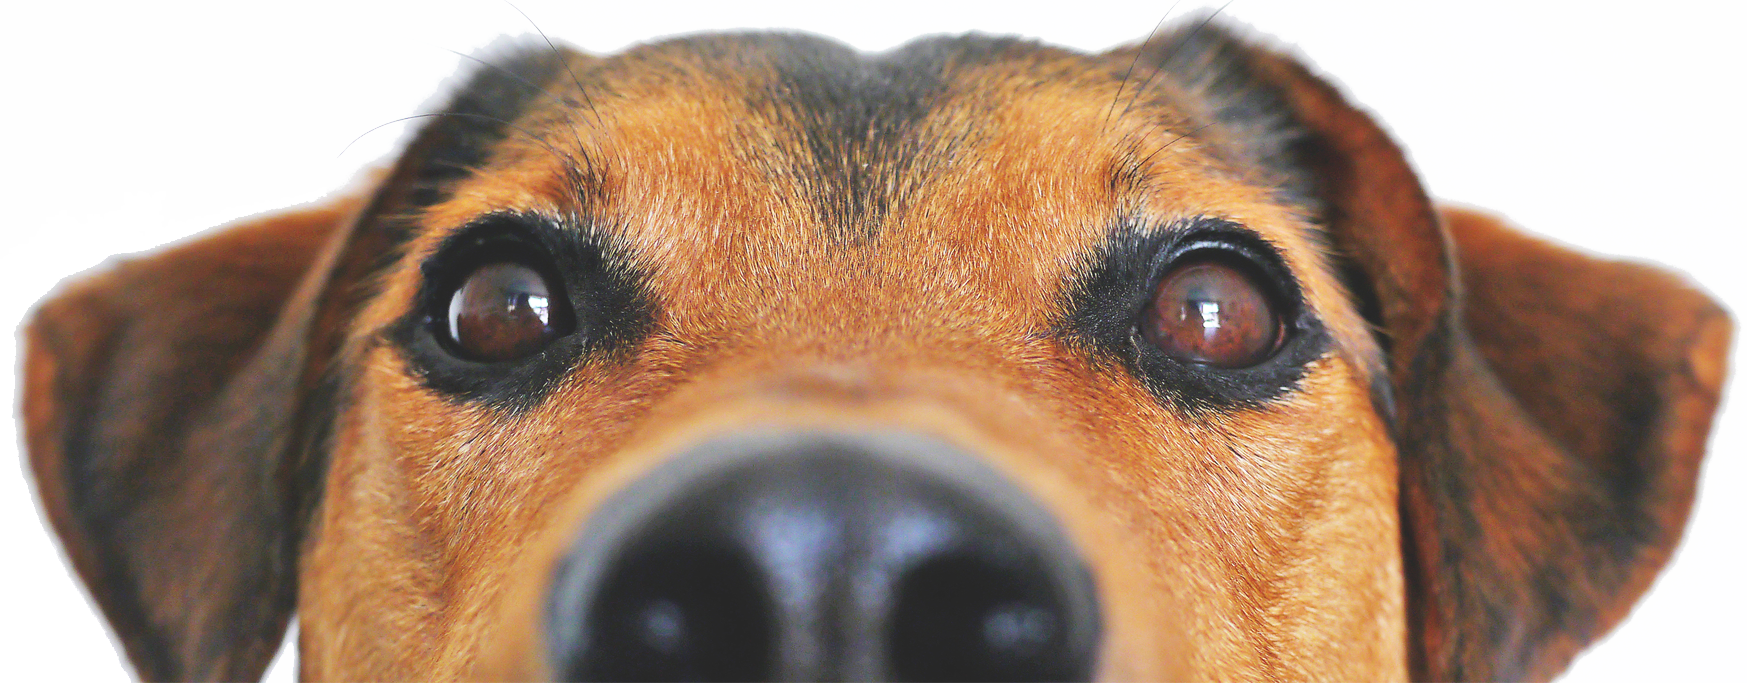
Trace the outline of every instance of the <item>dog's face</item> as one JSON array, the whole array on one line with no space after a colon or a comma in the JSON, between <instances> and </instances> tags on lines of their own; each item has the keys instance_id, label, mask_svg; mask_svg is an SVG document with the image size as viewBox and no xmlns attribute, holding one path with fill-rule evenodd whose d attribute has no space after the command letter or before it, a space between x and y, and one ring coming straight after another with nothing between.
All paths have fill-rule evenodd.
<instances>
[{"instance_id":1,"label":"dog's face","mask_svg":"<svg viewBox=\"0 0 1747 683\"><path fill-rule=\"evenodd\" d=\"M1236 139L1181 137L1205 117L1168 90L1117 99L1114 80L1069 77L1127 66L1014 41L969 39L923 42L875 61L808 37L725 37L664 43L598 62L535 50L506 66L541 86L475 173L457 179L410 223L404 255L386 269L350 335L354 406L336 423L328 490L389 490L379 501L330 499L321 514L301 598L313 672L341 672L360 657L387 657L395 672L465 664L505 625L534 623L496 613L510 585L551 575L549 549L575 537L574 506L592 510L633 471L746 433L926 436L991 466L1040 499L1043 513L1063 524L1094 574L1110 672L1124 679L1267 671L1271 652L1293 652L1287 672L1332 665L1352 676L1399 671L1405 662L1393 451L1371 392L1382 357L1331 267L1308 208ZM410 596L445 603L453 615L404 630ZM369 528L430 529L384 546ZM385 637L323 641L349 623ZM802 677L830 676L837 655L827 643L820 661ZM896 582L927 558L890 559ZM748 542L755 565L779 550ZM830 595L796 613L833 608Z\"/></svg>"},{"instance_id":2,"label":"dog's face","mask_svg":"<svg viewBox=\"0 0 1747 683\"><path fill-rule=\"evenodd\" d=\"M85 282L46 304L28 332L26 421L45 507L134 661L148 676L256 676L296 608L304 674L321 678L690 678L1121 679L1549 677L1623 615L1679 538L1721 377L1730 324L1711 301L1656 270L1591 259L1525 238L1478 214L1435 208L1379 127L1298 64L1197 19L1147 44L1093 56L992 37L930 39L875 57L799 35L740 35L676 39L601 58L537 46L482 68L363 195L244 225Z\"/></svg>"}]
</instances>

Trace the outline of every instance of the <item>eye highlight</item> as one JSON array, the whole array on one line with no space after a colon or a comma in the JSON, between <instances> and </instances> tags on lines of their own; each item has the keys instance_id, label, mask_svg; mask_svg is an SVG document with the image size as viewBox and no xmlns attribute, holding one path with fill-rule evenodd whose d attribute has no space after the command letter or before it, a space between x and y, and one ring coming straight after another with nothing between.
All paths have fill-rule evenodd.
<instances>
[{"instance_id":1,"label":"eye highlight","mask_svg":"<svg viewBox=\"0 0 1747 683\"><path fill-rule=\"evenodd\" d=\"M1255 267L1236 256L1191 253L1179 258L1155 286L1138 325L1141 338L1167 355L1178 360L1222 368L1241 368L1253 366L1271 357L1283 343L1285 329L1277 303Z\"/></svg>"},{"instance_id":2,"label":"eye highlight","mask_svg":"<svg viewBox=\"0 0 1747 683\"><path fill-rule=\"evenodd\" d=\"M404 352L408 371L423 385L453 401L477 403L515 413L535 406L568 374L626 357L652 331L654 304L645 287L646 275L635 266L630 251L597 223L578 217L563 219L536 214L503 212L482 215L451 233L417 265L422 280L413 305L385 337Z\"/></svg>"},{"instance_id":3,"label":"eye highlight","mask_svg":"<svg viewBox=\"0 0 1747 683\"><path fill-rule=\"evenodd\" d=\"M572 325L560 290L551 286L542 275L532 268L514 262L495 262L478 266L466 277L449 298L446 317L448 340L469 359L484 362L504 362L532 355L571 331Z\"/></svg>"},{"instance_id":4,"label":"eye highlight","mask_svg":"<svg viewBox=\"0 0 1747 683\"><path fill-rule=\"evenodd\" d=\"M1312 362L1328 353L1332 343L1283 251L1258 232L1229 220L1201 215L1165 224L1136 220L1115 226L1104 244L1090 254L1085 272L1069 284L1066 316L1058 328L1066 341L1098 358L1116 361L1163 403L1190 413L1207 410L1239 410L1259 406L1294 392Z\"/></svg>"}]
</instances>

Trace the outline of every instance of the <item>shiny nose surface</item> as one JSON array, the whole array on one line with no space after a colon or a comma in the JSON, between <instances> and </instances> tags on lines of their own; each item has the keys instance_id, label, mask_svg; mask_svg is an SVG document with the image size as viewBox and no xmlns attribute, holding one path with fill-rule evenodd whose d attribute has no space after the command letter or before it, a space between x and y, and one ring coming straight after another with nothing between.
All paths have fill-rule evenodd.
<instances>
[{"instance_id":1,"label":"shiny nose surface","mask_svg":"<svg viewBox=\"0 0 1747 683\"><path fill-rule=\"evenodd\" d=\"M548 641L555 673L571 680L1088 680L1098 642L1099 621L1092 576L1050 515L1025 493L965 452L931 437L908 434L785 433L734 436L700 444L607 499L585 524L576 543L557 571L548 611Z\"/></svg>"}]
</instances>

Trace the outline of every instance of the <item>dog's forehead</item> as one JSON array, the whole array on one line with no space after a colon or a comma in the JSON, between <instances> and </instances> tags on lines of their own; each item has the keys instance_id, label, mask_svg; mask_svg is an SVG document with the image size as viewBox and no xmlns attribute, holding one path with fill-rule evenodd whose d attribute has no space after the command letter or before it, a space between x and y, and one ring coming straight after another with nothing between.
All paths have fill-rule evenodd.
<instances>
[{"instance_id":1,"label":"dog's forehead","mask_svg":"<svg viewBox=\"0 0 1747 683\"><path fill-rule=\"evenodd\" d=\"M974 325L980 333L1031 330L1058 311L1063 283L1124 221L1161 225L1196 216L1217 216L1249 226L1280 245L1287 258L1313 269L1316 250L1300 211L1222 148L1191 100L1166 79L1131 73L1129 58L1080 54L1023 40L977 36L926 38L886 53L864 54L828 40L796 34L735 34L676 39L601 58L568 53L561 67L544 70L540 97L532 98L485 163L427 216L429 225L456 229L486 213L512 211L552 215L625 244L670 314L706 321L772 319L775 306L810 320L855 309L889 316L898 307L917 328L940 330Z\"/></svg>"}]
</instances>

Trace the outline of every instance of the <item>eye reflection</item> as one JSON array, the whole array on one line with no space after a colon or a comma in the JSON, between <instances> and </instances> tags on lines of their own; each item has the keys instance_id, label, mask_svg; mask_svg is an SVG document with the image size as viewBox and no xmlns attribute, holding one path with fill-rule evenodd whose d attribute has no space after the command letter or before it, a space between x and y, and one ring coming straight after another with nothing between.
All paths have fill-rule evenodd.
<instances>
[{"instance_id":1,"label":"eye reflection","mask_svg":"<svg viewBox=\"0 0 1747 683\"><path fill-rule=\"evenodd\" d=\"M1173 358L1224 368L1248 367L1267 359L1280 346L1284 329L1275 305L1252 269L1226 259L1195 259L1173 268L1159 283L1141 321L1140 332L1145 340Z\"/></svg>"},{"instance_id":2,"label":"eye reflection","mask_svg":"<svg viewBox=\"0 0 1747 683\"><path fill-rule=\"evenodd\" d=\"M551 289L543 276L532 269L516 263L491 263L475 269L451 297L448 312L448 332L452 342L474 360L493 362L512 360L536 353L564 332L561 317L553 305Z\"/></svg>"}]
</instances>

